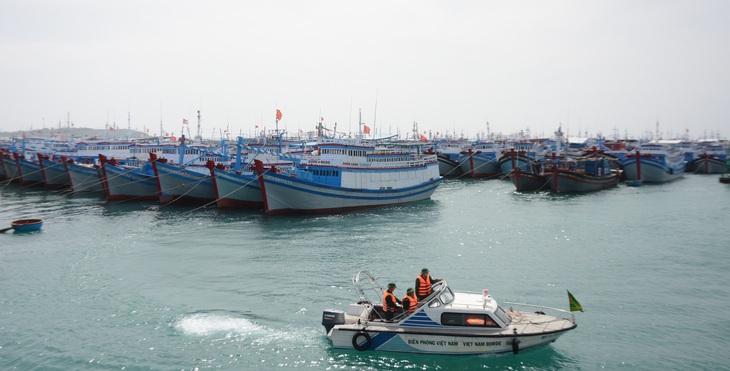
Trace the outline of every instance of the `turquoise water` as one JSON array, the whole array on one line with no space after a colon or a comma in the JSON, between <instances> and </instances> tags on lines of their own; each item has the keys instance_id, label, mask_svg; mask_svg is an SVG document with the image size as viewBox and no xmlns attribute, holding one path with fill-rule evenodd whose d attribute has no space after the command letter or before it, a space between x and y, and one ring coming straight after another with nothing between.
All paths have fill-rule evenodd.
<instances>
[{"instance_id":1,"label":"turquoise water","mask_svg":"<svg viewBox=\"0 0 730 371\"><path fill-rule=\"evenodd\" d=\"M213 207L161 206L153 202L108 203L98 196L78 196L8 185L0 189L0 228L22 218L41 218L46 221L41 232L22 234L7 232L0 236L0 369L127 369L288 369L347 370L556 369L728 369L730 330L726 304L730 302L730 258L728 220L730 213L730 186L718 183L717 176L691 175L670 184L634 188L623 186L587 195L520 194L506 181L445 180L429 202L330 216L267 217L257 211L219 211ZM368 269L382 282L396 281L400 298L423 267L429 267L434 277L445 278L456 290L477 291L488 288L494 299L568 308L566 288L580 301L586 312L574 312L579 326L548 347L504 356L437 356L331 349L320 323L323 308L343 308L357 298L349 279L357 270Z\"/></svg>"}]
</instances>

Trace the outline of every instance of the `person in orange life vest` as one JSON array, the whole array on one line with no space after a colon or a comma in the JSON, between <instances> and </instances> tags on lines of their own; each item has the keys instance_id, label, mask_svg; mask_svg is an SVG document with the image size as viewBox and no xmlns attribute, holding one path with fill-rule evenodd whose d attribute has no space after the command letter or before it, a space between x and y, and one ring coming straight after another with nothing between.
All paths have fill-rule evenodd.
<instances>
[{"instance_id":1,"label":"person in orange life vest","mask_svg":"<svg viewBox=\"0 0 730 371\"><path fill-rule=\"evenodd\" d=\"M427 268L423 268L420 275L416 277L415 285L416 289L416 294L419 301L422 300L432 293L432 284L436 283L441 281L441 279L431 278L429 274L429 270Z\"/></svg>"},{"instance_id":2,"label":"person in orange life vest","mask_svg":"<svg viewBox=\"0 0 730 371\"><path fill-rule=\"evenodd\" d=\"M401 301L397 299L393 292L396 287L396 283L389 283L386 291L384 291L383 298L383 310L385 314L385 319L391 322L397 309L400 308Z\"/></svg>"},{"instance_id":3,"label":"person in orange life vest","mask_svg":"<svg viewBox=\"0 0 730 371\"><path fill-rule=\"evenodd\" d=\"M415 294L415 290L412 288L408 288L406 294L401 301L404 311L415 311L418 301Z\"/></svg>"}]
</instances>

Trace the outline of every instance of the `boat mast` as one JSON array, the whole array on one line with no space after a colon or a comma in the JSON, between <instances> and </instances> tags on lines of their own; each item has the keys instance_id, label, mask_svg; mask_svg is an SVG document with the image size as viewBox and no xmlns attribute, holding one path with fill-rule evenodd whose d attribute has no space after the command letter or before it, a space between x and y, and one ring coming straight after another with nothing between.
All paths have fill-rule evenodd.
<instances>
[{"instance_id":1,"label":"boat mast","mask_svg":"<svg viewBox=\"0 0 730 371\"><path fill-rule=\"evenodd\" d=\"M359 108L358 128L358 135L361 136L362 136L363 132L362 127L361 112L361 108Z\"/></svg>"},{"instance_id":2,"label":"boat mast","mask_svg":"<svg viewBox=\"0 0 730 371\"><path fill-rule=\"evenodd\" d=\"M128 111L128 124L127 139L125 140L129 141L130 138L129 138L131 131L131 112Z\"/></svg>"},{"instance_id":3,"label":"boat mast","mask_svg":"<svg viewBox=\"0 0 730 371\"><path fill-rule=\"evenodd\" d=\"M162 110L162 102L160 105L160 134L158 137L158 142L161 144L164 139L163 135L164 135L163 125Z\"/></svg>"},{"instance_id":4,"label":"boat mast","mask_svg":"<svg viewBox=\"0 0 730 371\"><path fill-rule=\"evenodd\" d=\"M202 143L201 126L201 117L200 110L198 110L197 113L197 130L196 139L198 139L198 143Z\"/></svg>"}]
</instances>

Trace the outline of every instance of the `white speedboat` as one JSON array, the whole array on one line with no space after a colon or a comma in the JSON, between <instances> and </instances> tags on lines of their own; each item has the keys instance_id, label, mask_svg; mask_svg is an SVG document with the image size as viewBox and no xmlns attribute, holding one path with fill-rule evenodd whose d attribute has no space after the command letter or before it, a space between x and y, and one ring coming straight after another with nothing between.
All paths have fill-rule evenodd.
<instances>
[{"instance_id":1,"label":"white speedboat","mask_svg":"<svg viewBox=\"0 0 730 371\"><path fill-rule=\"evenodd\" d=\"M452 291L445 280L434 285L432 294L418 303L414 311L397 314L392 321L385 321L382 304L369 299L366 293L371 291L380 299L384 290L368 271L360 271L353 276L353 282L361 300L350 305L346 311L331 309L324 310L322 323L334 348L391 351L417 353L462 355L512 353L516 355L519 351L549 344L566 332L576 327L574 316L568 311L541 306L505 302L501 305L491 298L486 290L482 293Z\"/></svg>"}]
</instances>

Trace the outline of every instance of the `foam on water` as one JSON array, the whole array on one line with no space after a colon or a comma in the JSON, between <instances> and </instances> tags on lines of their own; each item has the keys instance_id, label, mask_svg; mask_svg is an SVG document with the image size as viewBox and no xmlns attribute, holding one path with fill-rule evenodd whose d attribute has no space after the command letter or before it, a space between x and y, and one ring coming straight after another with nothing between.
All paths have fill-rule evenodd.
<instances>
[{"instance_id":1,"label":"foam on water","mask_svg":"<svg viewBox=\"0 0 730 371\"><path fill-rule=\"evenodd\" d=\"M228 336L241 335L250 335L265 334L268 330L264 327L256 324L247 319L227 314L213 313L194 313L184 316L175 323L175 328L187 335L203 336L207 336L224 333Z\"/></svg>"}]
</instances>

